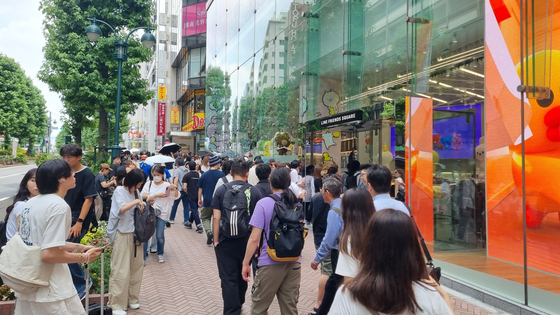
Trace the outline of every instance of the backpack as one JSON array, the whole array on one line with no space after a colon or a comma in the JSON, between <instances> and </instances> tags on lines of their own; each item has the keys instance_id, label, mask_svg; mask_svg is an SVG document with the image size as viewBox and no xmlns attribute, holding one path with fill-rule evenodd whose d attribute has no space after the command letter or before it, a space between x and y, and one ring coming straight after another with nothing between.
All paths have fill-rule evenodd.
<instances>
[{"instance_id":1,"label":"backpack","mask_svg":"<svg viewBox=\"0 0 560 315\"><path fill-rule=\"evenodd\" d=\"M399 184L398 189L398 191L396 196L395 199L404 203L405 201L405 189L401 186Z\"/></svg>"},{"instance_id":2,"label":"backpack","mask_svg":"<svg viewBox=\"0 0 560 315\"><path fill-rule=\"evenodd\" d=\"M359 179L361 174L360 171L357 171L352 174L348 174L348 176L346 176L344 182L344 186L348 189L358 187L358 179Z\"/></svg>"},{"instance_id":3,"label":"backpack","mask_svg":"<svg viewBox=\"0 0 560 315\"><path fill-rule=\"evenodd\" d=\"M286 205L279 196L272 194L269 196L275 200L273 214L270 223L270 231L267 240L267 252L272 260L282 262L293 262L298 260L301 256L302 251L304 247L304 241L308 231L304 223L304 211L301 203L297 203L294 209L288 209Z\"/></svg>"},{"instance_id":4,"label":"backpack","mask_svg":"<svg viewBox=\"0 0 560 315\"><path fill-rule=\"evenodd\" d=\"M138 207L135 207L134 212L134 225L135 229L134 234L135 241L142 243L147 242L151 238L155 231L156 225L156 215L155 210L149 202L145 202L144 210L140 211ZM135 190L135 195L138 200L138 195Z\"/></svg>"},{"instance_id":5,"label":"backpack","mask_svg":"<svg viewBox=\"0 0 560 315\"><path fill-rule=\"evenodd\" d=\"M222 234L228 238L242 238L250 235L251 229L249 224L251 215L249 208L250 202L250 191L251 185L247 183L241 186L235 185L235 186L230 183L223 184L226 188L226 191L223 197L222 206L222 213L220 221L220 234Z\"/></svg>"},{"instance_id":6,"label":"backpack","mask_svg":"<svg viewBox=\"0 0 560 315\"><path fill-rule=\"evenodd\" d=\"M229 182L227 178L227 176L224 176L220 179L222 179L223 184L225 184Z\"/></svg>"},{"instance_id":7,"label":"backpack","mask_svg":"<svg viewBox=\"0 0 560 315\"><path fill-rule=\"evenodd\" d=\"M6 231L7 221L0 221L0 255L2 252L2 248L7 242ZM0 280L0 286L3 285L3 281L1 277Z\"/></svg>"}]
</instances>

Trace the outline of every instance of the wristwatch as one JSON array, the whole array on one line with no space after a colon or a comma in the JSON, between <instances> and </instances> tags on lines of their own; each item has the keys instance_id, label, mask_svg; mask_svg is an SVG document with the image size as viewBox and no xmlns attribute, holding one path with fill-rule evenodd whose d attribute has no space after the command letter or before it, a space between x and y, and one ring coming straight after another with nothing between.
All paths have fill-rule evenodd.
<instances>
[{"instance_id":1,"label":"wristwatch","mask_svg":"<svg viewBox=\"0 0 560 315\"><path fill-rule=\"evenodd\" d=\"M85 221L83 219L79 218L78 217L77 222L83 223Z\"/></svg>"}]
</instances>

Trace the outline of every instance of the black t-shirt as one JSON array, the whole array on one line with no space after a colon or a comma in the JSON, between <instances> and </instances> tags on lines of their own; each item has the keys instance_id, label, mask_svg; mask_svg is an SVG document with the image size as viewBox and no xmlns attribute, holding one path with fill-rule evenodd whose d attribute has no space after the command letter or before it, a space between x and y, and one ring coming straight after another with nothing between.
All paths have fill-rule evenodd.
<instances>
[{"instance_id":1,"label":"black t-shirt","mask_svg":"<svg viewBox=\"0 0 560 315\"><path fill-rule=\"evenodd\" d=\"M109 167L113 170L109 172L108 177L111 178L114 176L116 176L117 170L120 165L112 164L111 163L111 167Z\"/></svg>"},{"instance_id":2,"label":"black t-shirt","mask_svg":"<svg viewBox=\"0 0 560 315\"><path fill-rule=\"evenodd\" d=\"M98 193L102 193L105 189L101 184L102 182L106 182L106 179L104 175L100 173L98 173L95 178L95 186L96 190Z\"/></svg>"},{"instance_id":3,"label":"black t-shirt","mask_svg":"<svg viewBox=\"0 0 560 315\"><path fill-rule=\"evenodd\" d=\"M187 184L187 191L186 191L188 198L192 201L198 201L198 189L197 185L200 177L199 173L195 171L189 171L189 172L185 174L182 180L182 182Z\"/></svg>"},{"instance_id":4,"label":"black t-shirt","mask_svg":"<svg viewBox=\"0 0 560 315\"><path fill-rule=\"evenodd\" d=\"M268 180L261 180L253 187L255 187L260 190L261 194L261 198L263 198L272 194L272 190L270 185L270 181Z\"/></svg>"},{"instance_id":5,"label":"black t-shirt","mask_svg":"<svg viewBox=\"0 0 560 315\"><path fill-rule=\"evenodd\" d=\"M95 187L95 178L92 171L89 168L85 167L83 169L75 173L76 186L68 191L64 199L71 209L72 217L72 224L74 224L80 215L85 198L94 197L98 194ZM94 205L93 201L89 212L83 223L83 229L89 228L89 224L94 220Z\"/></svg>"},{"instance_id":6,"label":"black t-shirt","mask_svg":"<svg viewBox=\"0 0 560 315\"><path fill-rule=\"evenodd\" d=\"M322 178L315 178L314 181L315 193L321 192L320 191L320 190L322 187Z\"/></svg>"},{"instance_id":7,"label":"black t-shirt","mask_svg":"<svg viewBox=\"0 0 560 315\"><path fill-rule=\"evenodd\" d=\"M217 209L222 210L222 206L223 198L227 190L226 185L221 185L216 191L213 197L211 206L213 209ZM257 202L262 198L261 194L259 189L255 188L254 186L250 186L250 195L249 210L252 215ZM234 186L239 185L241 186L246 184L246 182L239 180L235 180L228 183ZM236 240L237 241L246 243L249 237L249 234L246 238L232 239L227 239L228 242ZM220 233L219 242L221 242L227 238Z\"/></svg>"},{"instance_id":8,"label":"black t-shirt","mask_svg":"<svg viewBox=\"0 0 560 315\"><path fill-rule=\"evenodd\" d=\"M312 211L312 221L313 227L314 245L320 245L323 239L326 232L327 226L327 219L328 213L330 209L330 205L324 202L322 194L318 193L313 196L311 200L310 210Z\"/></svg>"}]
</instances>

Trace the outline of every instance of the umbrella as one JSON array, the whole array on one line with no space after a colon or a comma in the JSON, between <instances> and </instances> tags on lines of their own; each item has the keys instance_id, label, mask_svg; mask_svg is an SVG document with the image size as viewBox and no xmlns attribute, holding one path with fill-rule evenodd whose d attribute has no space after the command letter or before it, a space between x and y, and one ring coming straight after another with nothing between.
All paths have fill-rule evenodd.
<instances>
[{"instance_id":1,"label":"umbrella","mask_svg":"<svg viewBox=\"0 0 560 315\"><path fill-rule=\"evenodd\" d=\"M163 155L155 155L157 156L148 157L145 161L146 164L150 165L159 164L163 164L171 162L175 162L175 160L171 157Z\"/></svg>"},{"instance_id":2,"label":"umbrella","mask_svg":"<svg viewBox=\"0 0 560 315\"><path fill-rule=\"evenodd\" d=\"M135 148L128 150L132 153L136 153L140 152L140 149L136 148Z\"/></svg>"},{"instance_id":3,"label":"umbrella","mask_svg":"<svg viewBox=\"0 0 560 315\"><path fill-rule=\"evenodd\" d=\"M180 150L181 148L178 144L171 142L172 143L165 144L159 151L159 153L166 155L172 153L174 153Z\"/></svg>"}]
</instances>

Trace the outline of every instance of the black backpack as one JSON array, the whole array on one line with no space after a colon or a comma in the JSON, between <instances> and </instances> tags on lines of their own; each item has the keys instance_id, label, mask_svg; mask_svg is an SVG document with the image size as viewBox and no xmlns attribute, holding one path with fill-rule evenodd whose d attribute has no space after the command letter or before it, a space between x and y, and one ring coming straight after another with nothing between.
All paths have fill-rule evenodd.
<instances>
[{"instance_id":1,"label":"black backpack","mask_svg":"<svg viewBox=\"0 0 560 315\"><path fill-rule=\"evenodd\" d=\"M149 202L145 202L144 210L140 211L138 207L135 207L134 212L134 228L135 226L134 236L135 240L140 243L145 243L151 238L155 231L156 225L156 215L155 210ZM139 198L135 190L135 195L137 199Z\"/></svg>"},{"instance_id":2,"label":"black backpack","mask_svg":"<svg viewBox=\"0 0 560 315\"><path fill-rule=\"evenodd\" d=\"M251 185L247 183L243 185L232 185L230 182L223 185L226 187L226 191L223 197L222 204L220 224L220 233L229 238L242 238L250 235L251 229L249 224L251 215L249 208L250 200L250 191Z\"/></svg>"},{"instance_id":3,"label":"black backpack","mask_svg":"<svg viewBox=\"0 0 560 315\"><path fill-rule=\"evenodd\" d=\"M7 242L6 231L7 221L0 221L0 255L2 252L2 248ZM1 277L0 280L0 286L3 285L3 282Z\"/></svg>"},{"instance_id":4,"label":"black backpack","mask_svg":"<svg viewBox=\"0 0 560 315\"><path fill-rule=\"evenodd\" d=\"M358 171L357 171L352 174L346 173L349 175L345 178L345 182L344 184L347 189L358 187L358 179L361 173Z\"/></svg>"},{"instance_id":5,"label":"black backpack","mask_svg":"<svg viewBox=\"0 0 560 315\"><path fill-rule=\"evenodd\" d=\"M297 203L294 209L288 209L286 205L279 196L272 194L269 196L275 200L273 214L270 223L270 232L267 241L267 252L272 260L282 262L291 262L296 261L300 258L304 245L304 241L308 231L304 223L304 211L301 203Z\"/></svg>"}]
</instances>

